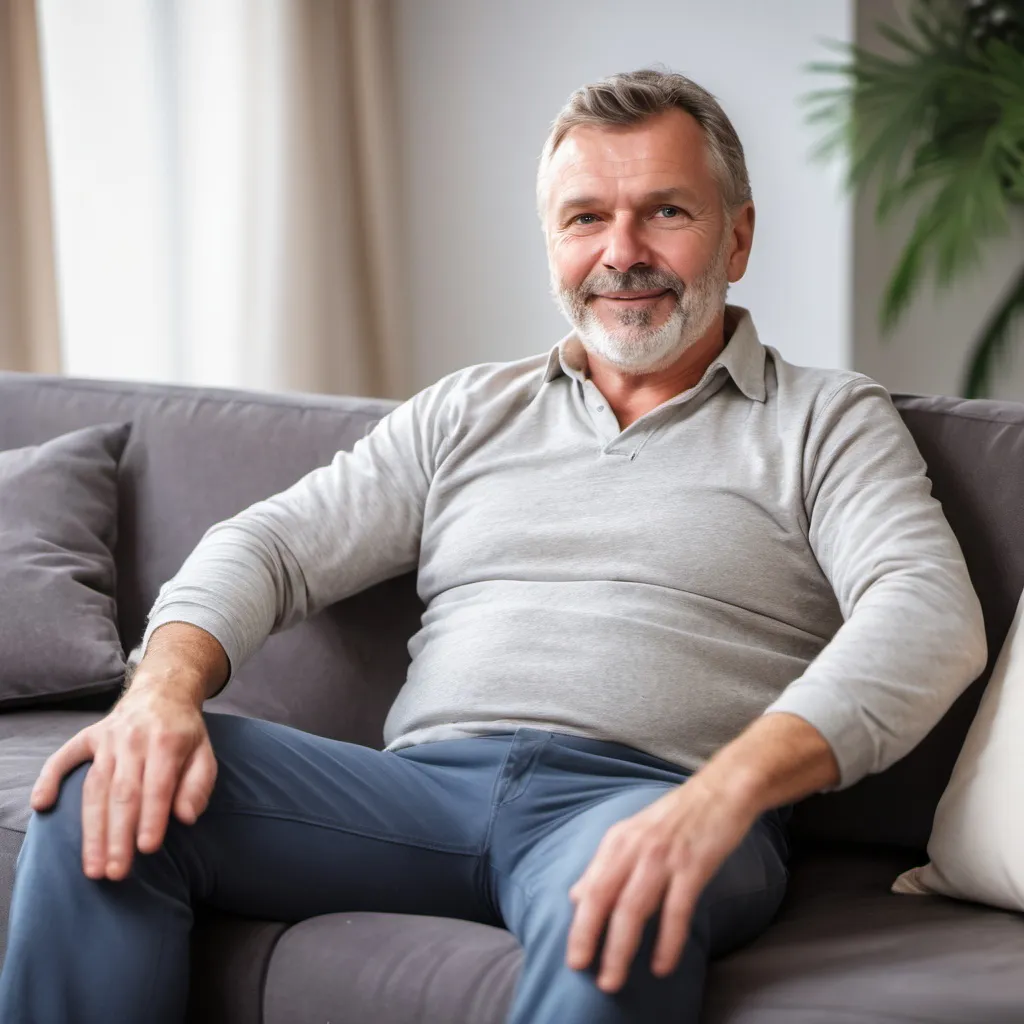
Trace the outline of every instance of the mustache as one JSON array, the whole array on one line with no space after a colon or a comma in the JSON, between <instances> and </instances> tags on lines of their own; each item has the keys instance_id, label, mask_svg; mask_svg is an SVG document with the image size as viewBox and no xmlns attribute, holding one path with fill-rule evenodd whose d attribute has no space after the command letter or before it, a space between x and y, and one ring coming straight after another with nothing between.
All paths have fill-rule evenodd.
<instances>
[{"instance_id":1,"label":"mustache","mask_svg":"<svg viewBox=\"0 0 1024 1024\"><path fill-rule=\"evenodd\" d=\"M685 289L685 282L670 272L654 268L631 268L625 272L605 270L589 275L575 291L580 298L585 301L597 293L616 292L639 292L656 290L670 290L680 299Z\"/></svg>"}]
</instances>

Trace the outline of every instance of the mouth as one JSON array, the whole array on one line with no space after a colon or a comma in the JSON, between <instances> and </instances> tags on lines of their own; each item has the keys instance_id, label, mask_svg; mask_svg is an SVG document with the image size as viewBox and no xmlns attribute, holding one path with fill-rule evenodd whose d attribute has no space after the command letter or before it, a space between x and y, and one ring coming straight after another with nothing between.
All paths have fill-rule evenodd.
<instances>
[{"instance_id":1,"label":"mouth","mask_svg":"<svg viewBox=\"0 0 1024 1024\"><path fill-rule=\"evenodd\" d=\"M653 301L669 293L669 289L660 289L641 292L617 292L601 294L597 293L593 297L626 304Z\"/></svg>"}]
</instances>

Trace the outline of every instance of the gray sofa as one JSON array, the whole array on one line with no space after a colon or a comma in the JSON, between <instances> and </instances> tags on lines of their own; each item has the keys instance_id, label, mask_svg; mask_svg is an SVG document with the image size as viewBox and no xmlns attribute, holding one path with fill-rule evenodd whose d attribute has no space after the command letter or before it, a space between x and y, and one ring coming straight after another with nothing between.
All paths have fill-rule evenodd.
<instances>
[{"instance_id":1,"label":"gray sofa","mask_svg":"<svg viewBox=\"0 0 1024 1024\"><path fill-rule=\"evenodd\" d=\"M712 965L703 1020L709 1024L1024 1023L1024 917L942 898L894 896L888 888L900 870L921 862L934 811L988 677L988 669L922 744L897 766L842 793L808 799L796 808L791 888L775 924L759 940ZM0 374L0 450L32 444L89 424L131 419L134 427L121 466L117 596L120 634L126 651L137 642L160 584L174 574L207 526L282 488L357 440L390 407L388 403L348 398L274 395ZM190 1020L207 1024L355 1024L487 1024L503 1020L520 965L518 944L503 930L447 919L363 913L335 914L294 924L222 916L199 908L194 935ZM209 710L275 719L316 733L379 746L384 714L404 678L407 639L422 612L411 575L381 584L268 641ZM963 547L986 616L991 668L1024 585L1024 404L896 395L896 403L927 460L935 491ZM27 821L28 792L46 755L110 704L112 696L0 714L0 921L5 925L16 858Z\"/></svg>"}]
</instances>

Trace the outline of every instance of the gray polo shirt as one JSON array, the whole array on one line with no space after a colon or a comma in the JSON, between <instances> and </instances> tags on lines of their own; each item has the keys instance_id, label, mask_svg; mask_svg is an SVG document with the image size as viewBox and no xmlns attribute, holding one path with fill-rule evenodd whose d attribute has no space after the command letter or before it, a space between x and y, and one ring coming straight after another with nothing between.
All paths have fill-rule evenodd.
<instances>
[{"instance_id":1,"label":"gray polo shirt","mask_svg":"<svg viewBox=\"0 0 1024 1024\"><path fill-rule=\"evenodd\" d=\"M210 631L224 646L234 673L269 635L369 585L415 568L426 613L410 644L412 665L384 726L389 748L525 725L624 743L694 770L763 712L790 711L818 728L839 759L842 788L893 763L918 743L986 664L986 643L981 612L956 539L933 496L922 457L883 387L857 372L794 366L759 341L748 312L729 307L729 341L699 382L623 429L585 370L585 352L571 333L546 356L469 367L440 380L394 410L354 447L283 491L210 528L155 603L136 662L155 627L170 621L187 621Z\"/></svg>"}]
</instances>

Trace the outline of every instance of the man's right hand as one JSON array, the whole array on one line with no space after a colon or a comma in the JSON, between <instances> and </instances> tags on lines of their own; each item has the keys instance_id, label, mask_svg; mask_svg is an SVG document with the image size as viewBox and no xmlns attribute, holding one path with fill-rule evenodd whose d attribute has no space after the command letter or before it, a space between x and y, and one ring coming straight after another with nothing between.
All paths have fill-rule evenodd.
<instances>
[{"instance_id":1,"label":"man's right hand","mask_svg":"<svg viewBox=\"0 0 1024 1024\"><path fill-rule=\"evenodd\" d=\"M31 793L31 807L42 812L55 802L62 778L79 764L92 759L84 782L82 807L83 869L88 878L120 880L128 874L136 849L143 853L154 853L163 843L171 809L184 824L193 824L206 807L216 779L217 765L201 710L202 696L194 698L194 688L167 685L167 680L142 661L130 688L105 718L77 733L47 760Z\"/></svg>"}]
</instances>

